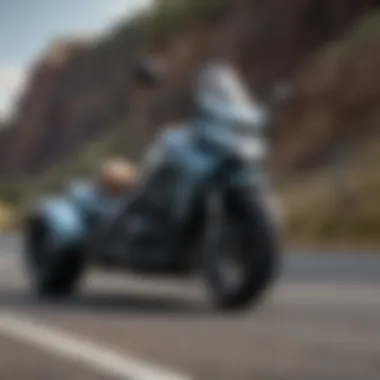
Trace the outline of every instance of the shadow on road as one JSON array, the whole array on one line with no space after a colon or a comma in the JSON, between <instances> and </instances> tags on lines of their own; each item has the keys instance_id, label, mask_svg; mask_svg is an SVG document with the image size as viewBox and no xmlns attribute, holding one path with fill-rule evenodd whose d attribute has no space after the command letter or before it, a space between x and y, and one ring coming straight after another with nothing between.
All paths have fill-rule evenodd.
<instances>
[{"instance_id":1,"label":"shadow on road","mask_svg":"<svg viewBox=\"0 0 380 380\"><path fill-rule=\"evenodd\" d=\"M205 304L198 302L193 302L176 297L170 296L162 296L142 294L137 293L133 294L124 294L106 293L96 294L92 293L86 294L79 294L71 297L56 299L46 299L15 291L0 291L0 309L47 310L51 312L68 311L87 313L102 313L100 312L123 314L143 314L155 316L160 315L169 316L174 314L177 318L179 315L188 316L203 316L215 314L213 310Z\"/></svg>"}]
</instances>

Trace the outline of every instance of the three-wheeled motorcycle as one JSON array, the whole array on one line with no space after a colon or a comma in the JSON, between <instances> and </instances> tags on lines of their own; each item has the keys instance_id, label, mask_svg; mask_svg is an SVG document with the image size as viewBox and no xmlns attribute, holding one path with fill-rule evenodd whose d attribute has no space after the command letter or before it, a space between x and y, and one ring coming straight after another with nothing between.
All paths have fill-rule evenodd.
<instances>
[{"instance_id":1,"label":"three-wheeled motorcycle","mask_svg":"<svg viewBox=\"0 0 380 380\"><path fill-rule=\"evenodd\" d=\"M119 199L101 203L94 195L94 185L75 185L63 196L42 199L28 216L25 226L25 255L34 288L39 294L54 296L70 294L74 290L84 271L91 264L106 267L124 268L126 271L153 276L174 276L185 279L200 274L215 305L222 309L241 309L258 302L274 278L279 263L280 243L278 224L272 210L266 199L268 190L265 185L264 161L266 156L266 144L262 134L267 122L266 112L249 95L235 71L227 65L217 63L208 65L201 73L196 93L198 112L195 118L183 125L168 129L159 136L148 149L133 192Z\"/></svg>"}]
</instances>

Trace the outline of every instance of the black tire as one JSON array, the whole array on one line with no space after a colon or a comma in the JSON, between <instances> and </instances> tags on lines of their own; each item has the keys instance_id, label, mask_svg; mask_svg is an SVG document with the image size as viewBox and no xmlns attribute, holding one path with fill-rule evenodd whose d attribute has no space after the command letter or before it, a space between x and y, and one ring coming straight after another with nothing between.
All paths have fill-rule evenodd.
<instances>
[{"instance_id":1,"label":"black tire","mask_svg":"<svg viewBox=\"0 0 380 380\"><path fill-rule=\"evenodd\" d=\"M274 217L270 213L265 204L257 194L248 194L244 192L235 192L226 199L218 198L214 204L209 203L206 209L208 226L203 243L205 278L213 301L217 308L223 310L241 310L257 305L273 282L279 269L280 239ZM220 243L226 230L219 227L221 225L229 229L233 228L240 234L240 247L234 252L242 261L242 275L241 281L236 287L227 287L219 268L218 260L220 260ZM216 218L210 220L210 214L214 213L216 208L222 208L224 217L218 212Z\"/></svg>"},{"instance_id":2,"label":"black tire","mask_svg":"<svg viewBox=\"0 0 380 380\"><path fill-rule=\"evenodd\" d=\"M49 227L41 215L34 215L27 220L25 225L24 236L24 257L31 280L34 292L39 296L52 298L67 296L73 293L76 289L84 270L85 262L83 253L81 248L77 245L58 252L53 252L46 244L49 238Z\"/></svg>"}]
</instances>

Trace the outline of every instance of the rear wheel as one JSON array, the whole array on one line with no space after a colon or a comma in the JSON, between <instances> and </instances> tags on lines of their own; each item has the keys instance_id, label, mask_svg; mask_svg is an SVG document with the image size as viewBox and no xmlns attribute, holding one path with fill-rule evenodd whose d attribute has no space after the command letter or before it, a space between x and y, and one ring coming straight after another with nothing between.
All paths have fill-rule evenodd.
<instances>
[{"instance_id":1,"label":"rear wheel","mask_svg":"<svg viewBox=\"0 0 380 380\"><path fill-rule=\"evenodd\" d=\"M34 290L38 295L53 297L69 295L75 290L84 269L84 257L81 248L77 245L66 248L60 251L54 250L50 245L49 227L42 216L35 215L26 222L24 240L24 254L27 266L32 282Z\"/></svg>"},{"instance_id":2,"label":"rear wheel","mask_svg":"<svg viewBox=\"0 0 380 380\"><path fill-rule=\"evenodd\" d=\"M203 243L205 278L213 301L219 309L244 309L259 302L267 289L272 283L278 268L279 252L279 239L275 224L272 217L259 197L240 193L224 199L215 196L209 199L207 206L207 220Z\"/></svg>"}]
</instances>

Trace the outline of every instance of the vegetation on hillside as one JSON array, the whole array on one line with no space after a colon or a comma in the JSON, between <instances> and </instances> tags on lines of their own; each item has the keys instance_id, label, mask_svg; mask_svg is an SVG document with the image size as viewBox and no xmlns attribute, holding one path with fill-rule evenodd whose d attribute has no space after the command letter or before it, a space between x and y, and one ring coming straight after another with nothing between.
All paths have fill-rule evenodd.
<instances>
[{"instance_id":1,"label":"vegetation on hillside","mask_svg":"<svg viewBox=\"0 0 380 380\"><path fill-rule=\"evenodd\" d=\"M207 18L225 9L233 0L156 0L152 9L145 13L126 23L122 23L115 27L113 32L103 41L99 44L95 52L98 58L102 59L106 59L113 55L113 52L117 52L120 46L130 46L128 54L132 53L133 49L140 50L166 39L166 37L176 35L181 30L191 25L194 21Z\"/></svg>"},{"instance_id":2,"label":"vegetation on hillside","mask_svg":"<svg viewBox=\"0 0 380 380\"><path fill-rule=\"evenodd\" d=\"M380 161L380 140L377 136L373 141L364 145L361 150L342 171L337 179L337 172L332 168L321 168L317 173L313 173L308 176L293 180L279 191L284 213L287 237L292 244L303 246L336 245L355 247L380 247L380 173L377 166Z\"/></svg>"},{"instance_id":3,"label":"vegetation on hillside","mask_svg":"<svg viewBox=\"0 0 380 380\"><path fill-rule=\"evenodd\" d=\"M72 157L69 161L54 167L43 175L32 180L20 181L15 183L9 182L0 184L0 198L5 204L10 205L13 209L22 211L39 197L48 194L52 194L63 191L68 183L76 178L79 179L91 178L96 174L101 164L107 157L120 156L125 156L125 151L124 136L121 136L123 131L118 131L110 136L90 143L85 150L81 151L78 155Z\"/></svg>"},{"instance_id":4,"label":"vegetation on hillside","mask_svg":"<svg viewBox=\"0 0 380 380\"><path fill-rule=\"evenodd\" d=\"M158 0L153 12L149 13L147 19L147 32L150 37L157 37L158 35L167 34L171 32L178 32L178 29L185 27L190 22L197 19L211 15L213 15L231 2L231 0Z\"/></svg>"}]
</instances>

